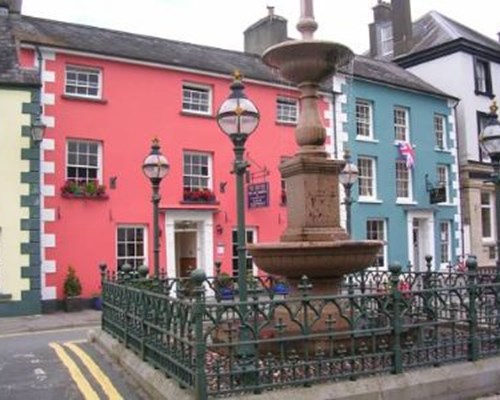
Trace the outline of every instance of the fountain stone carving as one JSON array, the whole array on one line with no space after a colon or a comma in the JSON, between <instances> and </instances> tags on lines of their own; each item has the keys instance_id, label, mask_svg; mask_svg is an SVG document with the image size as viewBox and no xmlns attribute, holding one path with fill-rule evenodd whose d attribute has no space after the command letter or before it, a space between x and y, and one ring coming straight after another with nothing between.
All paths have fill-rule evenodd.
<instances>
[{"instance_id":1,"label":"fountain stone carving","mask_svg":"<svg viewBox=\"0 0 500 400\"><path fill-rule=\"evenodd\" d=\"M348 234L340 225L339 174L344 165L344 161L329 158L325 148L326 130L320 118L318 102L319 98L318 91L320 83L334 74L337 67L350 61L354 55L347 47L333 42L314 40L313 34L317 27L313 14L313 0L301 0L301 17L297 26L303 39L287 41L271 47L263 54L263 61L271 67L277 69L282 77L297 86L300 91L300 115L295 135L299 150L292 158L281 164L280 170L287 187L287 208L288 224L278 243L261 243L248 246L248 250L258 267L269 274L285 277L296 287L299 279L304 275L312 279L315 294L338 294L343 275L361 270L373 265L382 243L378 241L360 240L351 240Z\"/></svg>"}]
</instances>

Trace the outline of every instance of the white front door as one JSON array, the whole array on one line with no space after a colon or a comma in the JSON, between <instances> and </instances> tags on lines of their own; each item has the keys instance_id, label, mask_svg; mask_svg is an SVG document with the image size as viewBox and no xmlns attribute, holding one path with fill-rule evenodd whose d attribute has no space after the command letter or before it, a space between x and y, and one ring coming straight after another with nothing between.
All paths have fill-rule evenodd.
<instances>
[{"instance_id":1,"label":"white front door","mask_svg":"<svg viewBox=\"0 0 500 400\"><path fill-rule=\"evenodd\" d=\"M185 210L167 210L165 222L165 236L167 275L172 278L187 276L190 270L197 268L203 269L208 276L213 276L214 261L213 246L213 211Z\"/></svg>"},{"instance_id":2,"label":"white front door","mask_svg":"<svg viewBox=\"0 0 500 400\"><path fill-rule=\"evenodd\" d=\"M408 252L410 261L413 266L415 271L426 271L426 266L425 255L431 255L434 257L435 252L434 229L434 216L432 212L426 211L416 211L412 212L408 212Z\"/></svg>"}]
</instances>

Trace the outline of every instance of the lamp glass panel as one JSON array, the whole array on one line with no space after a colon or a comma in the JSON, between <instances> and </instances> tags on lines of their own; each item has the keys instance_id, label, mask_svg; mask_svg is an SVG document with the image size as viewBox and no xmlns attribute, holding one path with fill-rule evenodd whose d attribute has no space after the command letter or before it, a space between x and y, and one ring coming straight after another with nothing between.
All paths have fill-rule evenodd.
<instances>
[{"instance_id":1,"label":"lamp glass panel","mask_svg":"<svg viewBox=\"0 0 500 400\"><path fill-rule=\"evenodd\" d=\"M342 184L344 185L349 184L353 184L357 181L359 176L359 172L357 166L354 164L348 163L350 164L346 164L344 168L339 175L339 179L341 183Z\"/></svg>"},{"instance_id":2,"label":"lamp glass panel","mask_svg":"<svg viewBox=\"0 0 500 400\"><path fill-rule=\"evenodd\" d=\"M145 175L149 178L159 178L161 179L165 177L169 171L170 167L166 158L166 157L161 154L150 154L145 158L143 165L143 170Z\"/></svg>"},{"instance_id":3,"label":"lamp glass panel","mask_svg":"<svg viewBox=\"0 0 500 400\"><path fill-rule=\"evenodd\" d=\"M481 142L483 146L489 154L490 156L499 155L500 153L500 124L492 124L485 127L483 132L481 135Z\"/></svg>"}]
</instances>

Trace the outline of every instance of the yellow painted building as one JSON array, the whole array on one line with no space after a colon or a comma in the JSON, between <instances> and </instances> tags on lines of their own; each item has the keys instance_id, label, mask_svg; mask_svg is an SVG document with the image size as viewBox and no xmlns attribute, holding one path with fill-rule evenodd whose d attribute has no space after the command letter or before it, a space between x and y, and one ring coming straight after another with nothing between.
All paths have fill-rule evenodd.
<instances>
[{"instance_id":1,"label":"yellow painted building","mask_svg":"<svg viewBox=\"0 0 500 400\"><path fill-rule=\"evenodd\" d=\"M30 116L22 113L22 104L30 102L31 93L24 90L0 90L0 180L2 188L0 198L0 293L11 295L12 300L21 300L21 291L29 289L29 281L21 276L20 270L21 266L29 265L29 254L21 254L21 243L29 242L29 232L21 230L20 220L29 218L29 208L20 206L20 196L29 194L29 184L22 183L20 178L22 172L29 172L29 160L22 160L20 156L23 148L29 148L30 137L21 137L22 125L30 125Z\"/></svg>"}]
</instances>

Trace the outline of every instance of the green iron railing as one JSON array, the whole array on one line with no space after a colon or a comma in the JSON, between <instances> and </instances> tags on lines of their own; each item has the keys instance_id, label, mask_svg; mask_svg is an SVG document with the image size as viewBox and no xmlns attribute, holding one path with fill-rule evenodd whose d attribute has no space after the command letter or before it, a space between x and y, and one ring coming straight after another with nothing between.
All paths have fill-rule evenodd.
<instances>
[{"instance_id":1,"label":"green iron railing","mask_svg":"<svg viewBox=\"0 0 500 400\"><path fill-rule=\"evenodd\" d=\"M125 273L116 275L103 273L103 329L182 386L193 391L198 399L247 392L257 393L282 387L307 386L320 382L357 379L380 374L398 374L413 368L433 367L448 363L477 359L498 355L500 348L500 286L487 274L478 274L476 260L468 259L466 273L431 272L429 257L427 271L422 273L402 272L400 265L394 265L386 272L369 271L346 278L343 293L332 296L313 296L313 284L304 276L298 286L299 294L293 297L274 295L270 279L252 280L243 317L239 301L221 299L216 279L207 279L201 271L195 271L190 279L149 279ZM253 359L240 359L241 346L252 347ZM249 333L245 342L241 342L239 332L243 328Z\"/></svg>"}]
</instances>

